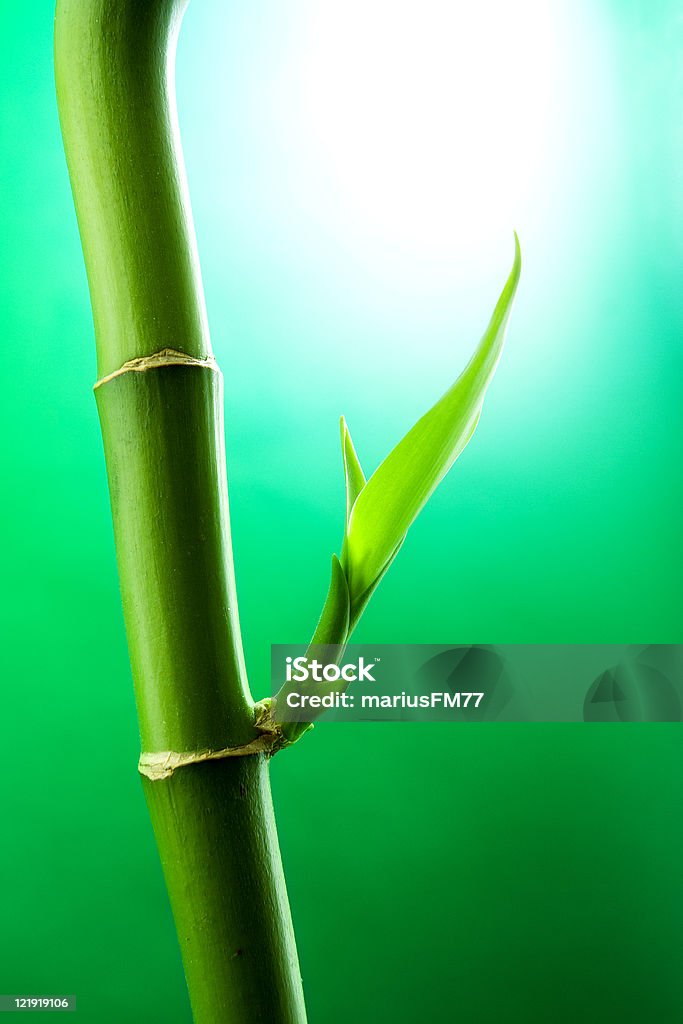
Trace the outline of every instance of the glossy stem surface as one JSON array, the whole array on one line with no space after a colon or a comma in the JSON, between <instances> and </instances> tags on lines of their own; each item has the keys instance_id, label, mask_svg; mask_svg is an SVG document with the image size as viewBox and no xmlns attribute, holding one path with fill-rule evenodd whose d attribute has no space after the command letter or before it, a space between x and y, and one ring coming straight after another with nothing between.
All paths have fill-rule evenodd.
<instances>
[{"instance_id":1,"label":"glossy stem surface","mask_svg":"<svg viewBox=\"0 0 683 1024\"><path fill-rule=\"evenodd\" d=\"M177 0L58 0L55 30L55 59L59 112L85 256L94 317L100 380L96 392L105 449L122 596L143 751L152 753L220 750L249 742L255 736L254 707L247 686L236 605L225 468L221 377L212 357L177 128L173 83L175 41L185 3ZM196 1024L304 1024L305 1012L294 939L280 858L264 754L185 765L166 778L143 781L175 919Z\"/></svg>"}]
</instances>

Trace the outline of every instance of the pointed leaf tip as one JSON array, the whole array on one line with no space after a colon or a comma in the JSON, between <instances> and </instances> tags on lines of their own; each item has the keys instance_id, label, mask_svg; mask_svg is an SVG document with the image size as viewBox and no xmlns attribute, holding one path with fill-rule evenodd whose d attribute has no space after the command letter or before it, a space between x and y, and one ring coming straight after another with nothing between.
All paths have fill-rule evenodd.
<instances>
[{"instance_id":1,"label":"pointed leaf tip","mask_svg":"<svg viewBox=\"0 0 683 1024\"><path fill-rule=\"evenodd\" d=\"M366 480L352 441L344 415L340 420L340 425L343 463L344 468L346 495L346 525L347 529L352 508L358 496L365 485Z\"/></svg>"},{"instance_id":2,"label":"pointed leaf tip","mask_svg":"<svg viewBox=\"0 0 683 1024\"><path fill-rule=\"evenodd\" d=\"M478 422L486 390L492 378L501 354L507 322L521 272L521 249L515 232L515 255L512 268L483 337L463 373L443 396L414 426L390 453L362 488L346 513L349 517L343 555L344 567L348 573L351 607L378 579L426 501L468 443Z\"/></svg>"}]
</instances>

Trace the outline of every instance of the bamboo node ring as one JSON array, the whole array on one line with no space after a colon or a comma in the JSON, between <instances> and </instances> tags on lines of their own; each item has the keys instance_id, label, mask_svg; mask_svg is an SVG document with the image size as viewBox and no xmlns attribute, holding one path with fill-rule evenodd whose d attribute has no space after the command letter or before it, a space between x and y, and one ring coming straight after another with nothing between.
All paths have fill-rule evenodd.
<instances>
[{"instance_id":1,"label":"bamboo node ring","mask_svg":"<svg viewBox=\"0 0 683 1024\"><path fill-rule=\"evenodd\" d=\"M197 358L172 348L165 348L150 355L133 359L126 362L119 368L104 376L95 383L94 391L116 378L130 372L143 373L152 370L172 365L191 366L209 369L220 372L213 355L202 358Z\"/></svg>"},{"instance_id":2,"label":"bamboo node ring","mask_svg":"<svg viewBox=\"0 0 683 1024\"><path fill-rule=\"evenodd\" d=\"M138 772L153 782L168 779L177 769L208 761L259 754L272 755L289 744L279 725L272 717L272 699L266 699L256 703L254 707L255 715L254 725L260 734L247 743L219 749L207 749L191 751L176 751L142 752L138 764Z\"/></svg>"}]
</instances>

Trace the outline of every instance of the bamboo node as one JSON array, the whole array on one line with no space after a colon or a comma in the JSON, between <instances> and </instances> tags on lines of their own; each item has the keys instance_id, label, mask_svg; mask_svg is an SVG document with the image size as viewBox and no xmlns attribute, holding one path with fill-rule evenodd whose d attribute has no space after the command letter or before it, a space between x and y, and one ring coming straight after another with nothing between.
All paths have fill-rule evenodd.
<instances>
[{"instance_id":1,"label":"bamboo node","mask_svg":"<svg viewBox=\"0 0 683 1024\"><path fill-rule=\"evenodd\" d=\"M211 369L219 373L219 367L212 355L202 359L191 356L181 351L170 348L165 348L150 355L129 360L116 370L104 376L95 383L93 389L96 390L112 380L128 372L134 372L141 373L171 365L191 366Z\"/></svg>"},{"instance_id":2,"label":"bamboo node","mask_svg":"<svg viewBox=\"0 0 683 1024\"><path fill-rule=\"evenodd\" d=\"M254 739L245 744L213 750L209 749L182 752L176 751L142 752L138 764L138 772L152 781L161 781L169 778L177 769L206 761L260 754L272 755L289 744L280 727L272 717L272 700L268 698L256 703L254 707L255 716L254 724L259 733Z\"/></svg>"}]
</instances>

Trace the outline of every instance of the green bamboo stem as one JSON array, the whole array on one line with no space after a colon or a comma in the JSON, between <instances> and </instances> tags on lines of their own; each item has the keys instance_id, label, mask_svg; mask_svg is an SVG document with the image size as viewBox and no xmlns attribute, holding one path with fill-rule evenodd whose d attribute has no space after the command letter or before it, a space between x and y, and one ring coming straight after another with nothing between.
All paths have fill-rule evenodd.
<instances>
[{"instance_id":1,"label":"green bamboo stem","mask_svg":"<svg viewBox=\"0 0 683 1024\"><path fill-rule=\"evenodd\" d=\"M55 31L55 59L59 110L89 280L97 342L99 382L96 391L108 471L119 573L143 750L152 754L218 751L250 743L258 736L242 653L235 594L225 472L221 377L212 357L176 123L173 83L174 51L185 0L58 0ZM142 778L178 931L195 1021L199 1024L303 1024L305 1014L294 939L278 848L265 753L188 764L164 778Z\"/></svg>"}]
</instances>

